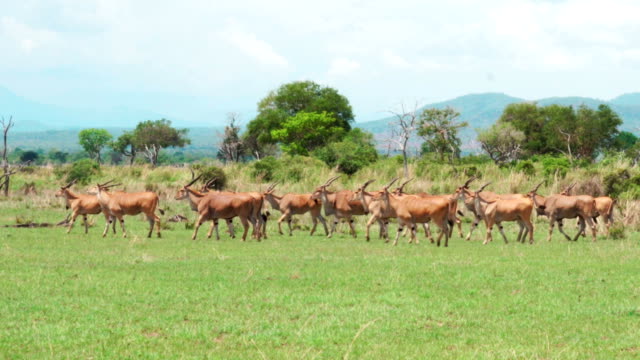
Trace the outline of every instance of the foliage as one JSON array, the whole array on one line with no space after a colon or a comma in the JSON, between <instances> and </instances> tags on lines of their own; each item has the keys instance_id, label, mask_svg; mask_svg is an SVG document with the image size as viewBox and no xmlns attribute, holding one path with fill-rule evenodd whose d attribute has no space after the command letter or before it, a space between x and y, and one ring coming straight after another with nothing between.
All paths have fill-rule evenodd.
<instances>
[{"instance_id":1,"label":"foliage","mask_svg":"<svg viewBox=\"0 0 640 360\"><path fill-rule=\"evenodd\" d=\"M273 131L281 129L288 118L295 116L300 112L315 113L328 113L335 122L335 126L341 127L346 132L351 129L351 123L354 118L352 110L348 100L336 90L329 87L325 87L310 81L298 81L285 84L270 93L258 103L258 116L247 125L247 130L244 136L244 141L250 153L257 154L261 157L265 156L264 151L269 149L267 144L276 144L279 140L273 138Z\"/></svg>"},{"instance_id":2,"label":"foliage","mask_svg":"<svg viewBox=\"0 0 640 360\"><path fill-rule=\"evenodd\" d=\"M47 155L50 160L58 164L62 164L67 162L67 158L69 157L69 153L67 152L62 151L54 149L53 149L49 151L48 155Z\"/></svg>"},{"instance_id":3,"label":"foliage","mask_svg":"<svg viewBox=\"0 0 640 360\"><path fill-rule=\"evenodd\" d=\"M274 180L274 176L280 164L278 162L274 157L270 156L257 161L256 161L251 164L251 175L254 179L267 182Z\"/></svg>"},{"instance_id":4,"label":"foliage","mask_svg":"<svg viewBox=\"0 0 640 360\"><path fill-rule=\"evenodd\" d=\"M89 128L91 129L85 129L79 132L78 136L79 138L79 143L89 155L93 160L94 158L99 164L101 161L100 153L103 148L108 145L112 138L112 136L107 130L103 129Z\"/></svg>"},{"instance_id":5,"label":"foliage","mask_svg":"<svg viewBox=\"0 0 640 360\"><path fill-rule=\"evenodd\" d=\"M604 176L603 181L606 194L614 198L622 198L637 199L640 195L640 175L632 175L628 169L620 169Z\"/></svg>"},{"instance_id":6,"label":"foliage","mask_svg":"<svg viewBox=\"0 0 640 360\"><path fill-rule=\"evenodd\" d=\"M317 113L313 113L301 111L295 115L288 118L283 122L280 129L272 130L271 135L273 139L281 144L283 151L291 155L308 155L310 151L325 145L332 141L337 141L344 137L345 130L333 116L327 112Z\"/></svg>"},{"instance_id":7,"label":"foliage","mask_svg":"<svg viewBox=\"0 0 640 360\"><path fill-rule=\"evenodd\" d=\"M631 148L638 143L638 137L633 134L633 133L625 131L620 131L617 136L613 139L612 148L617 151L625 151Z\"/></svg>"},{"instance_id":8,"label":"foliage","mask_svg":"<svg viewBox=\"0 0 640 360\"><path fill-rule=\"evenodd\" d=\"M116 152L128 157L129 157L129 163L131 166L134 162L138 150L135 144L135 137L134 133L129 131L125 131L118 139L110 144L111 148Z\"/></svg>"},{"instance_id":9,"label":"foliage","mask_svg":"<svg viewBox=\"0 0 640 360\"><path fill-rule=\"evenodd\" d=\"M460 157L460 149L461 141L458 135L460 129L468 126L468 122L457 122L456 120L461 114L450 107L443 109L425 109L420 116L417 134L422 137L427 145L423 150L436 153L442 162L446 154L450 162L451 164L456 159Z\"/></svg>"},{"instance_id":10,"label":"foliage","mask_svg":"<svg viewBox=\"0 0 640 360\"><path fill-rule=\"evenodd\" d=\"M76 179L79 184L87 185L93 177L101 174L100 167L99 163L93 160L89 159L82 159L74 162L68 170L66 176L66 181L70 182Z\"/></svg>"},{"instance_id":11,"label":"foliage","mask_svg":"<svg viewBox=\"0 0 640 360\"><path fill-rule=\"evenodd\" d=\"M478 139L482 148L487 154L496 164L500 165L517 160L520 157L522 144L525 140L525 136L523 132L517 129L510 123L504 123L498 122L486 130L478 130Z\"/></svg>"},{"instance_id":12,"label":"foliage","mask_svg":"<svg viewBox=\"0 0 640 360\"><path fill-rule=\"evenodd\" d=\"M516 129L523 132L525 138L523 148L527 154L563 154L571 160L576 159L587 159L592 160L601 152L614 146L619 133L618 126L622 124L620 117L608 105L600 105L596 111L583 104L576 109L571 106L553 105L539 107L534 103L520 103L507 106L497 123L500 124L509 123ZM622 140L628 141L629 137L625 135Z\"/></svg>"},{"instance_id":13,"label":"foliage","mask_svg":"<svg viewBox=\"0 0 640 360\"><path fill-rule=\"evenodd\" d=\"M24 163L31 162L29 163L34 163L38 161L39 159L39 155L36 151L28 150L29 151L24 151L20 156L20 162Z\"/></svg>"},{"instance_id":14,"label":"foliage","mask_svg":"<svg viewBox=\"0 0 640 360\"><path fill-rule=\"evenodd\" d=\"M378 156L373 138L373 135L358 128L354 128L348 133L342 141L331 143L326 146L315 151L313 155L323 161L331 167L336 167L340 171L350 176L362 168L377 161Z\"/></svg>"},{"instance_id":15,"label":"foliage","mask_svg":"<svg viewBox=\"0 0 640 360\"><path fill-rule=\"evenodd\" d=\"M213 165L209 165L201 164L196 163L191 165L191 169L195 172L196 176L201 175L201 180L205 182L211 180L215 178L214 189L219 190L223 190L227 185L227 176L223 169Z\"/></svg>"},{"instance_id":16,"label":"foliage","mask_svg":"<svg viewBox=\"0 0 640 360\"><path fill-rule=\"evenodd\" d=\"M191 142L187 137L188 129L176 129L171 126L171 121L164 119L154 121L150 120L138 123L133 133L132 143L136 149L140 149L151 163L155 167L158 163L158 158L160 150L169 147L183 147Z\"/></svg>"},{"instance_id":17,"label":"foliage","mask_svg":"<svg viewBox=\"0 0 640 360\"><path fill-rule=\"evenodd\" d=\"M519 161L516 163L515 170L529 176L531 176L535 175L535 168L533 162L530 160L522 160L524 161Z\"/></svg>"},{"instance_id":18,"label":"foliage","mask_svg":"<svg viewBox=\"0 0 640 360\"><path fill-rule=\"evenodd\" d=\"M571 166L569 160L565 157L541 156L543 171L544 175L548 177L551 176L557 176L561 178L564 178Z\"/></svg>"}]
</instances>

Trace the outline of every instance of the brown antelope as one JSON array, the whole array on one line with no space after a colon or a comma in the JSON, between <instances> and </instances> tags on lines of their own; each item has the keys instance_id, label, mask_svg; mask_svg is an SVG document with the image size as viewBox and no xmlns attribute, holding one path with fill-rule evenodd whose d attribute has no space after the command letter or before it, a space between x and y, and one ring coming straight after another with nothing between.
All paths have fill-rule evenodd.
<instances>
[{"instance_id":1,"label":"brown antelope","mask_svg":"<svg viewBox=\"0 0 640 360\"><path fill-rule=\"evenodd\" d=\"M533 225L531 221L531 214L533 210L533 203L531 199L527 198L518 198L508 199L496 198L486 199L482 190L491 183L487 183L474 193L474 201L476 209L476 213L479 213L484 220L487 229L486 238L483 244L485 245L492 240L492 228L496 223L505 243L508 243L507 238L503 230L502 222L509 221L513 221L517 222L520 228L517 239L517 241L523 243L528 233L530 244L533 244Z\"/></svg>"},{"instance_id":2,"label":"brown antelope","mask_svg":"<svg viewBox=\"0 0 640 360\"><path fill-rule=\"evenodd\" d=\"M281 223L286 220L289 228L289 235L292 236L292 228L291 224L293 215L301 215L310 212L313 224L310 235L314 235L319 220L322 224L325 231L325 235L328 236L329 232L324 218L321 213L322 208L322 204L319 199L311 200L312 194L298 194L288 193L282 196L278 196L274 194L274 190L277 183L274 183L262 194L274 209L280 211L282 214L278 221L278 230L280 235L282 235Z\"/></svg>"},{"instance_id":3,"label":"brown antelope","mask_svg":"<svg viewBox=\"0 0 640 360\"><path fill-rule=\"evenodd\" d=\"M437 239L437 245L440 246L440 240L444 234L445 240L445 247L448 247L449 231L448 227L453 224L452 217L450 212L456 201L458 195L456 194L448 198L441 196L423 196L409 195L397 196L388 192L388 189L384 189L372 199L375 201L382 201L387 206L391 208L395 211L398 222L398 230L393 246L397 245L398 240L404 226L410 226L411 230L410 244L414 240L419 243L416 237L416 223L424 223L433 220L435 224L439 227L441 231Z\"/></svg>"},{"instance_id":4,"label":"brown antelope","mask_svg":"<svg viewBox=\"0 0 640 360\"><path fill-rule=\"evenodd\" d=\"M103 211L109 218L103 233L103 238L107 234L109 223L113 222L116 217L120 222L123 233L123 237L126 237L126 231L124 223L124 215L136 215L144 212L150 225L148 237L151 237L154 225L157 225L157 236L161 238L161 226L159 217L155 214L159 201L158 195L153 192L140 192L136 193L118 192L110 192L109 189L120 184L114 184L108 185L114 180L111 180L106 183L96 185L97 198ZM164 213L163 209L158 209L162 215Z\"/></svg>"},{"instance_id":5,"label":"brown antelope","mask_svg":"<svg viewBox=\"0 0 640 360\"><path fill-rule=\"evenodd\" d=\"M478 226L479 222L483 219L481 214L476 211L474 192L469 191L469 184L477 178L474 176L469 179L465 184L457 189L455 193L459 193L466 209L470 211L474 216L474 220L470 228L470 230L466 238L466 242L470 240L473 232ZM522 194L498 194L488 191L483 191L483 200L492 201L499 199L507 200L508 199L526 199L528 195Z\"/></svg>"},{"instance_id":6,"label":"brown antelope","mask_svg":"<svg viewBox=\"0 0 640 360\"><path fill-rule=\"evenodd\" d=\"M570 196L559 194L551 195L546 198L537 194L537 190L543 183L539 183L532 191L527 194L533 201L535 207L538 214L548 216L550 225L547 241L551 240L554 224L558 222L559 231L564 235L567 240L571 241L571 238L563 231L562 219L579 218L579 231L573 239L573 241L577 241L577 239L585 229L585 221L592 231L592 238L595 243L596 239L596 227L592 219L598 215L594 198L588 195Z\"/></svg>"},{"instance_id":7,"label":"brown antelope","mask_svg":"<svg viewBox=\"0 0 640 360\"><path fill-rule=\"evenodd\" d=\"M201 200L205 196L198 196L193 193L186 190L186 188L194 184L201 176L196 177L198 178L193 178L188 184L178 190L174 198L176 200L188 200L192 210L198 212L198 205ZM212 225L210 230L208 234L208 238L210 238L213 230L215 229L216 233L216 239L220 240L218 229L218 219L212 219ZM235 233L234 231L232 219L225 219L227 223L229 233L231 238L235 238ZM201 188L200 193L204 194L208 193L210 183L208 182Z\"/></svg>"},{"instance_id":8,"label":"brown antelope","mask_svg":"<svg viewBox=\"0 0 640 360\"><path fill-rule=\"evenodd\" d=\"M367 215L369 210L358 200L352 200L353 196L353 191L348 190L344 190L336 192L331 192L327 190L328 186L341 176L337 176L330 179L322 185L315 189L311 197L312 200L321 200L325 211L325 216L334 216L334 220L328 237L331 238L336 229L338 223L341 219L345 219L349 225L351 233L355 239L357 236L353 224L354 220L352 216Z\"/></svg>"},{"instance_id":9,"label":"brown antelope","mask_svg":"<svg viewBox=\"0 0 640 360\"><path fill-rule=\"evenodd\" d=\"M56 197L65 197L66 208L72 210L71 218L68 224L67 233L70 233L76 219L80 215L82 215L85 227L85 234L88 234L88 228L87 215L99 214L103 212L99 202L95 195L85 194L78 194L71 191L70 188L75 184L77 180L73 180L68 184L61 187L55 194ZM115 222L113 222L113 232L116 233ZM109 220L105 212L105 219L108 224Z\"/></svg>"},{"instance_id":10,"label":"brown antelope","mask_svg":"<svg viewBox=\"0 0 640 360\"><path fill-rule=\"evenodd\" d=\"M199 214L191 240L195 240L198 230L202 223L208 220L219 219L230 219L235 217L239 217L244 229L242 237L242 241L246 241L246 237L249 227L249 223L253 227L257 240L261 240L261 233L260 229L256 229L261 208L255 205L255 199L248 195L239 193L229 194L213 192L209 193L203 193L185 186L184 190L201 199L197 201L197 208ZM211 229L208 236L211 236Z\"/></svg>"},{"instance_id":11,"label":"brown antelope","mask_svg":"<svg viewBox=\"0 0 640 360\"><path fill-rule=\"evenodd\" d=\"M414 179L412 178L403 183L397 188L392 193L399 196L404 194L404 186L408 183ZM425 231L425 235L429 238L432 243L434 242L430 231L429 223L424 223L423 226ZM454 213L454 220L457 225L460 237L463 237L461 221ZM431 195L422 191L421 193L417 193L412 195L423 196L443 196L448 198L451 195ZM461 216L465 216L457 209L457 203L456 206L455 212ZM452 237L453 227L450 227L450 232L449 237Z\"/></svg>"},{"instance_id":12,"label":"brown antelope","mask_svg":"<svg viewBox=\"0 0 640 360\"><path fill-rule=\"evenodd\" d=\"M245 192L223 191L216 191L217 194L229 195L233 195L237 194L250 196L253 200L255 209L258 209L258 214L256 217L257 224L257 228L255 228L254 228L252 236L255 238L259 237L257 236L256 229L260 232L260 237L267 239L266 225L267 219L267 215L262 212L264 205L264 197L262 193L258 192ZM213 178L206 183L205 187L208 189L213 189L213 186L217 178ZM232 219L227 219L228 225L231 220Z\"/></svg>"},{"instance_id":13,"label":"brown antelope","mask_svg":"<svg viewBox=\"0 0 640 360\"><path fill-rule=\"evenodd\" d=\"M599 216L601 216L604 221L606 232L606 236L609 237L609 231L610 227L613 222L613 215L614 207L617 202L618 201L607 196L602 196L600 197L594 197L597 211ZM567 188L560 194L565 195L570 195L571 191L576 184L575 182ZM597 216L593 218L594 222L597 222ZM586 236L585 232L583 231L582 235Z\"/></svg>"}]
</instances>

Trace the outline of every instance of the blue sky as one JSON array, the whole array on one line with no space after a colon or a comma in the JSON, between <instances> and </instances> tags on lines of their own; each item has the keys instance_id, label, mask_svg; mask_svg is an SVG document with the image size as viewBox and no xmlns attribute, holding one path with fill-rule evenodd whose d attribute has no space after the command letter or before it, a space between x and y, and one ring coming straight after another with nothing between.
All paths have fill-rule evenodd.
<instances>
[{"instance_id":1,"label":"blue sky","mask_svg":"<svg viewBox=\"0 0 640 360\"><path fill-rule=\"evenodd\" d=\"M257 101L280 84L295 80L312 80L338 89L351 100L358 121L374 120L389 115L385 112L401 103L429 103L477 92L500 92L529 99L553 96L585 96L607 99L640 89L640 2L620 0L598 1L455 0L447 1L226 1L184 0L180 1L144 0L0 0L0 85L25 98L66 107L100 108L125 107L148 110L193 123L221 125L227 112L239 112L245 124L254 115Z\"/></svg>"}]
</instances>

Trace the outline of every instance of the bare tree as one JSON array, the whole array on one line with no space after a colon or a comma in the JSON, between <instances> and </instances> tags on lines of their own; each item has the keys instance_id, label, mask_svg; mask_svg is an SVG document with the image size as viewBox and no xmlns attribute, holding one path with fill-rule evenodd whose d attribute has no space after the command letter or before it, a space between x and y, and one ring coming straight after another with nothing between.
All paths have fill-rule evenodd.
<instances>
[{"instance_id":1,"label":"bare tree","mask_svg":"<svg viewBox=\"0 0 640 360\"><path fill-rule=\"evenodd\" d=\"M220 160L235 162L239 162L244 150L244 143L240 137L240 126L237 124L240 116L239 113L231 112L227 114L228 125L225 128L221 143L219 144L219 148L217 156Z\"/></svg>"},{"instance_id":2,"label":"bare tree","mask_svg":"<svg viewBox=\"0 0 640 360\"><path fill-rule=\"evenodd\" d=\"M12 121L12 116L10 116L7 122L4 117L1 118L0 123L3 129L3 145L2 162L3 176L0 180L2 180L2 183L0 183L0 187L2 187L4 192L4 197L8 196L9 190L10 180L10 176L16 172L11 170L7 157L8 148L7 145L7 138L9 130L16 124Z\"/></svg>"},{"instance_id":3,"label":"bare tree","mask_svg":"<svg viewBox=\"0 0 640 360\"><path fill-rule=\"evenodd\" d=\"M404 177L409 177L408 168L408 147L410 139L419 126L418 122L420 114L418 112L418 104L415 103L412 110L406 110L404 103L400 107L400 112L388 111L393 114L395 118L390 124L392 126L391 135L388 141L396 146L397 150L401 151L403 158L403 163Z\"/></svg>"}]
</instances>

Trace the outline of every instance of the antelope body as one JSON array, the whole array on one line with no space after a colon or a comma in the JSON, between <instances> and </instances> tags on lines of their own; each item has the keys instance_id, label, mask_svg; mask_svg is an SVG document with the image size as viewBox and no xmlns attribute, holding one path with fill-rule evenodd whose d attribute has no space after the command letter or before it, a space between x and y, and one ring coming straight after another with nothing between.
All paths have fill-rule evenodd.
<instances>
[{"instance_id":1,"label":"antelope body","mask_svg":"<svg viewBox=\"0 0 640 360\"><path fill-rule=\"evenodd\" d=\"M351 200L354 194L353 191L348 190L344 190L336 192L331 192L326 189L333 182L339 178L335 177L330 179L324 184L317 188L312 195L310 199L314 200L321 199L326 216L334 215L334 221L329 234L328 237L331 238L336 229L338 223L340 219L345 219L349 225L351 233L354 238L357 237L353 223L353 216L363 215L368 214L368 208L364 207L361 201L357 201Z\"/></svg>"},{"instance_id":2,"label":"antelope body","mask_svg":"<svg viewBox=\"0 0 640 360\"><path fill-rule=\"evenodd\" d=\"M157 225L157 236L161 238L160 223L160 219L155 213L159 202L159 198L157 194L153 192L140 192L136 193L120 192L110 192L108 189L116 185L111 185L107 186L111 181L106 183L97 185L97 198L103 211L108 218L103 235L104 238L108 230L109 223L112 223L116 217L120 222L123 233L123 237L126 237L126 231L124 223L124 215L136 215L144 212L150 225L148 237L151 237L154 225ZM158 210L163 214L163 210Z\"/></svg>"},{"instance_id":3,"label":"antelope body","mask_svg":"<svg viewBox=\"0 0 640 360\"><path fill-rule=\"evenodd\" d=\"M330 235L324 218L321 213L322 207L321 201L317 199L312 199L312 194L298 194L288 193L282 196L278 196L273 193L276 184L272 184L263 194L264 197L270 204L273 208L281 212L282 214L278 221L278 226L279 234L283 235L281 224L285 220L289 228L289 235L292 236L292 229L291 224L293 215L301 215L309 212L311 216L313 224L310 235L314 235L319 220L322 224L325 231L325 235Z\"/></svg>"},{"instance_id":4,"label":"antelope body","mask_svg":"<svg viewBox=\"0 0 640 360\"><path fill-rule=\"evenodd\" d=\"M88 228L87 215L99 214L103 212L96 195L73 193L70 188L77 181L73 181L68 184L60 188L55 194L56 197L64 197L65 199L67 209L71 208L72 212L68 227L67 233L70 233L76 219L79 215L82 215L85 227L85 234L88 234ZM105 220L109 223L109 218L105 212ZM113 223L113 230L115 234L115 223Z\"/></svg>"}]
</instances>

